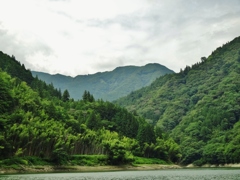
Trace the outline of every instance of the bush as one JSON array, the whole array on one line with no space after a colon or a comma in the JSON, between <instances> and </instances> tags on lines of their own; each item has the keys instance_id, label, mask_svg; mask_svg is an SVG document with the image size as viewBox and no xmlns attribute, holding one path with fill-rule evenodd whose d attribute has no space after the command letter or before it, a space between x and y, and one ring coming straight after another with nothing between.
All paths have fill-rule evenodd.
<instances>
[{"instance_id":1,"label":"bush","mask_svg":"<svg viewBox=\"0 0 240 180\"><path fill-rule=\"evenodd\" d=\"M26 159L28 161L29 165L49 165L49 164L48 160L40 158L41 157L31 156L27 156L23 158Z\"/></svg>"},{"instance_id":2,"label":"bush","mask_svg":"<svg viewBox=\"0 0 240 180\"><path fill-rule=\"evenodd\" d=\"M29 164L29 166L34 165L46 165L50 164L46 161L38 157L31 156L27 156L25 157L13 157L8 159L4 159L0 161L0 167L13 167L17 166L16 167L20 165L28 166Z\"/></svg>"},{"instance_id":3,"label":"bush","mask_svg":"<svg viewBox=\"0 0 240 180\"><path fill-rule=\"evenodd\" d=\"M107 163L107 156L105 155L72 155L74 156L70 156L70 163L73 165L80 165L87 166L102 165L106 165Z\"/></svg>"},{"instance_id":4,"label":"bush","mask_svg":"<svg viewBox=\"0 0 240 180\"><path fill-rule=\"evenodd\" d=\"M128 164L133 162L133 157L132 153L128 150L126 148L124 143L118 140L114 140L110 142L110 141L105 142L104 147L106 150L108 154L108 163L113 165L117 165Z\"/></svg>"},{"instance_id":5,"label":"bush","mask_svg":"<svg viewBox=\"0 0 240 180\"><path fill-rule=\"evenodd\" d=\"M193 162L194 167L195 166L201 166L207 163L205 162L207 161L202 160L204 159L200 159Z\"/></svg>"},{"instance_id":6,"label":"bush","mask_svg":"<svg viewBox=\"0 0 240 180\"><path fill-rule=\"evenodd\" d=\"M149 158L139 157L135 156L134 159L133 163L136 164L168 164L163 160L155 158Z\"/></svg>"},{"instance_id":7,"label":"bush","mask_svg":"<svg viewBox=\"0 0 240 180\"><path fill-rule=\"evenodd\" d=\"M55 163L53 164L61 165L66 164L69 158L69 157L66 151L62 148L59 148L55 150L52 152L51 158L51 162Z\"/></svg>"}]
</instances>

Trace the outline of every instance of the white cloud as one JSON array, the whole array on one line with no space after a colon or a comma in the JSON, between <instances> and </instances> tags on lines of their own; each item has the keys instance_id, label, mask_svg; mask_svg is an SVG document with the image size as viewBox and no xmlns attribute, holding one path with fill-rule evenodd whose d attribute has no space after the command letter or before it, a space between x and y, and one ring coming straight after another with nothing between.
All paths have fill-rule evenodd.
<instances>
[{"instance_id":1,"label":"white cloud","mask_svg":"<svg viewBox=\"0 0 240 180\"><path fill-rule=\"evenodd\" d=\"M11 55L14 54L18 60L25 64L29 69L53 73L60 73L74 76L80 74L86 74L104 71L111 70L118 66L129 65L144 65L147 63L156 62L164 65L175 71L178 71L188 65L194 64L203 56L207 56L217 47L239 35L240 23L240 2L237 0L190 1L178 0L164 1L152 0L87 0L24 0L20 1L16 0L0 1L0 50Z\"/></svg>"}]
</instances>

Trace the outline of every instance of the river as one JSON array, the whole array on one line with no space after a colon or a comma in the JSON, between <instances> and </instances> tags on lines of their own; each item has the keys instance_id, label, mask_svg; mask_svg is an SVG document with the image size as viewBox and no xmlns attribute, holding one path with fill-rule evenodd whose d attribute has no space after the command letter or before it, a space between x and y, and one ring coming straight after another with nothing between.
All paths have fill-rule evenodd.
<instances>
[{"instance_id":1,"label":"river","mask_svg":"<svg viewBox=\"0 0 240 180\"><path fill-rule=\"evenodd\" d=\"M126 180L124 179L133 180L156 180L154 179L163 180L240 180L240 169L226 169L222 168L214 169L204 169L198 168L200 169L182 169L172 170L174 169L166 170L162 170L140 171L133 171L99 172L94 172L88 173L84 172L78 173L53 173L31 174L24 174L4 175L0 175L0 179L9 180Z\"/></svg>"}]
</instances>

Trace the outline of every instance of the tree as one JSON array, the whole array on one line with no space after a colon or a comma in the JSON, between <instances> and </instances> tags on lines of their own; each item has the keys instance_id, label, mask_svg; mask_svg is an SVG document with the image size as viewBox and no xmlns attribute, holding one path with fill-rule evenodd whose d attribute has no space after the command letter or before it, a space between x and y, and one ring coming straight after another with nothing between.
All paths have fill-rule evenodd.
<instances>
[{"instance_id":1,"label":"tree","mask_svg":"<svg viewBox=\"0 0 240 180\"><path fill-rule=\"evenodd\" d=\"M208 59L205 57L201 57L201 61L204 62Z\"/></svg>"},{"instance_id":2,"label":"tree","mask_svg":"<svg viewBox=\"0 0 240 180\"><path fill-rule=\"evenodd\" d=\"M156 140L154 131L153 126L147 123L146 123L142 125L140 125L139 131L138 129L137 139L140 143L142 146L146 141L146 143L151 144L151 143L155 143Z\"/></svg>"},{"instance_id":3,"label":"tree","mask_svg":"<svg viewBox=\"0 0 240 180\"><path fill-rule=\"evenodd\" d=\"M95 129L95 130L99 128L100 119L99 115L96 115L95 112L91 112L90 116L89 117L86 122L87 127L90 129Z\"/></svg>"},{"instance_id":4,"label":"tree","mask_svg":"<svg viewBox=\"0 0 240 180\"><path fill-rule=\"evenodd\" d=\"M131 152L130 151L126 149L126 143L117 139L115 139L113 140L104 142L104 147L107 152L108 156L108 160L110 164L116 165L128 163L132 161L133 161L133 157Z\"/></svg>"},{"instance_id":5,"label":"tree","mask_svg":"<svg viewBox=\"0 0 240 180\"><path fill-rule=\"evenodd\" d=\"M8 78L7 74L3 73L0 72L0 113L4 113L8 111L11 106L12 98L10 92L10 90L8 86L9 86L7 82L9 77Z\"/></svg>"},{"instance_id":6,"label":"tree","mask_svg":"<svg viewBox=\"0 0 240 180\"><path fill-rule=\"evenodd\" d=\"M89 101L90 102L94 102L95 100L92 94L90 94Z\"/></svg>"},{"instance_id":7,"label":"tree","mask_svg":"<svg viewBox=\"0 0 240 180\"><path fill-rule=\"evenodd\" d=\"M85 101L85 103L88 99L88 94L86 90L85 90L82 97L83 101Z\"/></svg>"},{"instance_id":8,"label":"tree","mask_svg":"<svg viewBox=\"0 0 240 180\"><path fill-rule=\"evenodd\" d=\"M65 102L69 101L70 97L68 90L65 90L62 97L64 102Z\"/></svg>"},{"instance_id":9,"label":"tree","mask_svg":"<svg viewBox=\"0 0 240 180\"><path fill-rule=\"evenodd\" d=\"M90 92L85 90L83 95L82 98L84 102L94 102L95 100L92 94L90 94Z\"/></svg>"}]
</instances>

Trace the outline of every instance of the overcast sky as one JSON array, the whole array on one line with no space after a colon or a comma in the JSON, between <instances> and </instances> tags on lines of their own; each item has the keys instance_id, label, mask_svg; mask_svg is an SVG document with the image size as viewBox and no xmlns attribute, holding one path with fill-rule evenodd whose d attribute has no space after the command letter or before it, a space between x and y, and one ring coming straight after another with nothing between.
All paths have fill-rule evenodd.
<instances>
[{"instance_id":1,"label":"overcast sky","mask_svg":"<svg viewBox=\"0 0 240 180\"><path fill-rule=\"evenodd\" d=\"M118 66L135 65L140 66L150 63L159 63L177 72L187 65L191 65L199 61L201 57L210 55L216 48L240 35L240 0L0 0L0 51L14 56L29 69L39 71L47 72L53 74L59 73L74 76L81 74L92 74L97 72L110 71Z\"/></svg>"}]
</instances>

